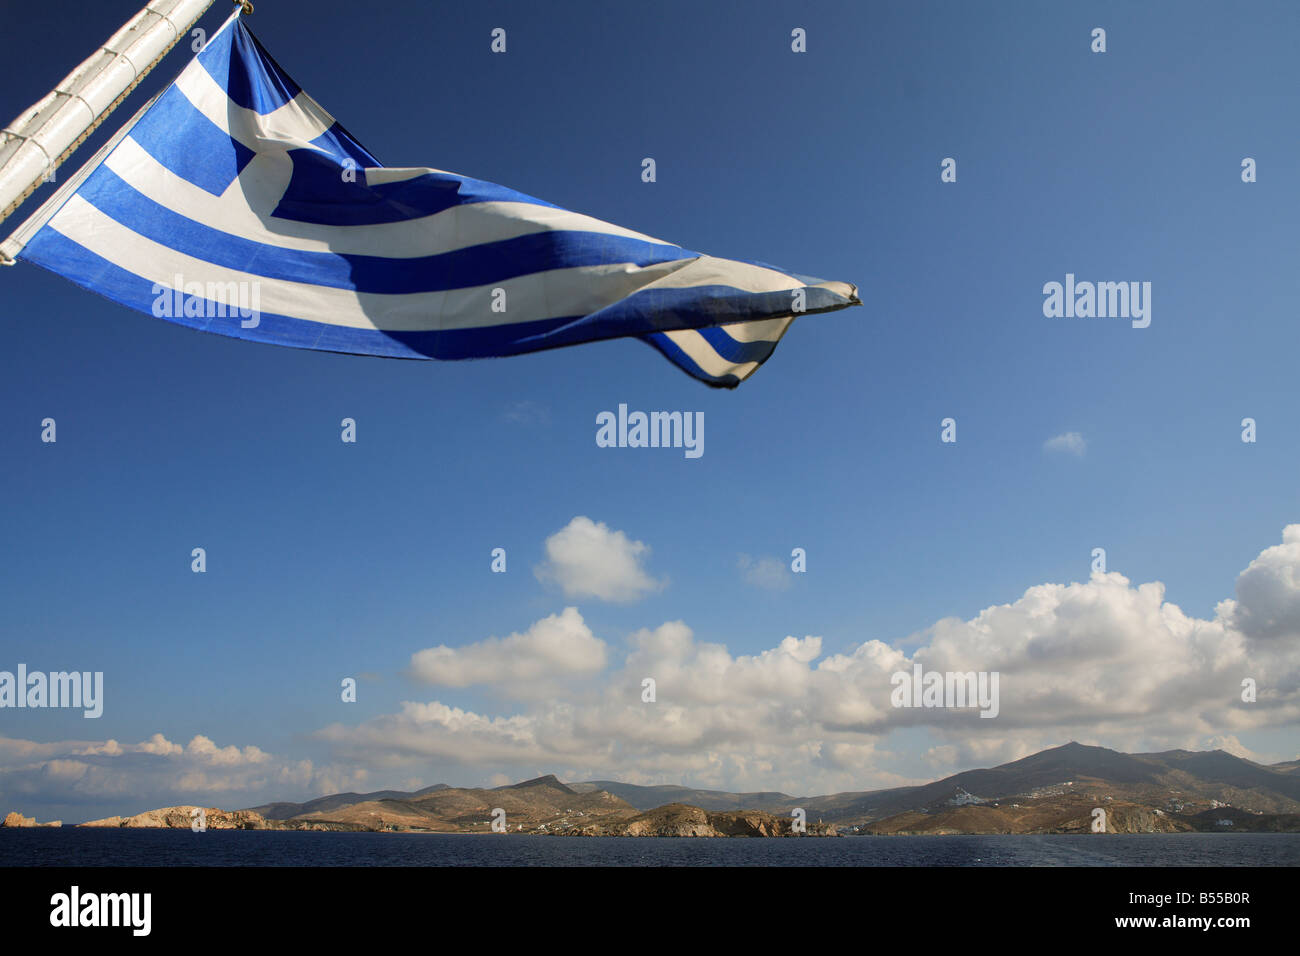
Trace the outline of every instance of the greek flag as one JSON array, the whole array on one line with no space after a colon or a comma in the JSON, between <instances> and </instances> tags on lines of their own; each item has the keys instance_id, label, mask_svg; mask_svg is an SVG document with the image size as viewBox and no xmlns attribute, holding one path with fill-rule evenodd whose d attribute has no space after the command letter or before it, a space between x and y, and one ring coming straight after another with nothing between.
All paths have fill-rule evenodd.
<instances>
[{"instance_id":1,"label":"greek flag","mask_svg":"<svg viewBox=\"0 0 1300 956\"><path fill-rule=\"evenodd\" d=\"M717 258L567 210L499 185L435 169L384 167L285 73L235 15L190 64L24 225L4 248L116 302L182 325L259 342L355 354L448 360L506 356L618 337L639 336L695 378L714 386L735 387L767 359L795 317L859 304L855 285L794 275L760 263Z\"/></svg>"}]
</instances>

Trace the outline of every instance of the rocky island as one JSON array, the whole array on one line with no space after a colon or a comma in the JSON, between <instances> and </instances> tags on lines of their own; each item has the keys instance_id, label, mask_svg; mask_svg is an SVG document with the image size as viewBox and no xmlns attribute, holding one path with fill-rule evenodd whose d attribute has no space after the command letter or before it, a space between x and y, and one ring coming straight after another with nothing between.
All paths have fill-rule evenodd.
<instances>
[{"instance_id":1,"label":"rocky island","mask_svg":"<svg viewBox=\"0 0 1300 956\"><path fill-rule=\"evenodd\" d=\"M54 821L46 823L38 823L35 818L23 816L20 812L14 811L7 814L0 826L4 828L60 827L62 826L62 821Z\"/></svg>"}]
</instances>

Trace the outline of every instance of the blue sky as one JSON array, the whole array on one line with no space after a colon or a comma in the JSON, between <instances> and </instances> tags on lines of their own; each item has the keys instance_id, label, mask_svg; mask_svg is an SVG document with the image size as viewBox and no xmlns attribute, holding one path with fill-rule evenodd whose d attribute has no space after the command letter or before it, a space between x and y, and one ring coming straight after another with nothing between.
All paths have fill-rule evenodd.
<instances>
[{"instance_id":1,"label":"blue sky","mask_svg":"<svg viewBox=\"0 0 1300 956\"><path fill-rule=\"evenodd\" d=\"M191 331L122 308L28 264L0 271L0 307L8 342L0 361L1 668L104 670L106 713L96 722L62 711L2 711L0 737L37 742L206 738L339 772L186 794L152 783L110 798L9 776L7 803L69 816L142 810L156 797L244 804L309 793L364 766L367 785L491 782L498 775L585 771L713 785L798 787L799 762L766 755L760 765L678 763L613 759L489 758L357 752L314 735L323 727L356 728L423 700L503 718L542 706L490 686L426 686L405 673L414 652L512 634L572 604L618 662L628 634L678 620L735 656L761 654L790 636L820 635L823 655L848 654L868 640L899 644L949 616L967 620L1040 584L1088 581L1093 547L1135 585L1156 580L1189 617L1210 622L1242 572L1298 518L1295 393L1300 287L1295 116L1300 12L1294 5L949 3L382 4L264 0L247 23L284 69L387 165L426 165L473 175L694 249L858 284L864 307L799 319L768 364L733 393L706 390L638 341L617 341L478 363L405 362L276 348ZM806 787L861 788L923 778L1082 735L1112 746L1209 745L1202 727L1103 715L1065 728L961 730L907 726L860 737L877 749L860 767L836 765ZM0 114L17 116L129 17L139 0L16 6L1 42ZM584 515L649 546L643 569L666 586L633 603L573 598L533 575L547 538ZM704 412L705 454L595 447L595 415L618 407ZM1065 278L1151 282L1152 322L1044 318L1042 285ZM1217 728L1268 759L1294 759L1294 715ZM808 571L769 589L747 582L739 556L787 560L793 546L808 550ZM187 61L179 46L90 143L93 147ZM1073 431L1087 442L1083 455L1051 453L1043 443ZM339 702L339 678L363 674L358 703ZM508 54L489 53L489 32L507 28ZM42 418L58 420L58 444L39 442ZM508 573L489 573L493 547L507 548ZM215 31L229 7L221 0L199 23ZM357 444L339 442L341 418L358 421ZM940 420L957 419L957 444L939 442ZM808 53L790 52L791 28L807 29ZM207 549L208 572L190 573L191 548ZM1089 52L1093 27L1107 29L1107 53ZM944 157L957 159L958 182L939 182ZM1255 445L1239 440L1245 416L1259 422ZM644 156L656 158L658 182L640 181ZM1257 159L1258 182L1240 181L1245 156Z\"/></svg>"}]
</instances>

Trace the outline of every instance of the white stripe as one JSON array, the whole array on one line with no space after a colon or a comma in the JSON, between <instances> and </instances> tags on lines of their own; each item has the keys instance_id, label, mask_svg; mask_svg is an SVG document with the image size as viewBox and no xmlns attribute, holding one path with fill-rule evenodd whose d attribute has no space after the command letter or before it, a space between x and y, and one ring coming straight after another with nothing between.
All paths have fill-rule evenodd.
<instances>
[{"instance_id":1,"label":"white stripe","mask_svg":"<svg viewBox=\"0 0 1300 956\"><path fill-rule=\"evenodd\" d=\"M847 299L856 300L858 291L857 286L851 283L839 281L829 280L810 285L809 288L819 288L828 290Z\"/></svg>"},{"instance_id":2,"label":"white stripe","mask_svg":"<svg viewBox=\"0 0 1300 956\"><path fill-rule=\"evenodd\" d=\"M520 202L485 202L452 207L432 215L392 223L355 226L335 226L300 222L272 217L291 175L291 161L283 154L264 153L256 157L220 198L170 171L129 137L103 163L141 194L180 215L234 236L291 250L379 256L397 259L425 256L551 230L576 230L631 238L667 246L673 245L646 235L566 210ZM386 168L358 172L358 176L379 172L400 172ZM401 173L422 174L427 170L405 170Z\"/></svg>"},{"instance_id":3,"label":"white stripe","mask_svg":"<svg viewBox=\"0 0 1300 956\"><path fill-rule=\"evenodd\" d=\"M266 277L213 265L147 239L105 215L81 197L73 195L48 226L93 253L146 280L171 288L175 275L181 274L186 282L257 283L261 311L343 327L407 331L448 330L487 327L569 315L585 315L605 307L688 265L693 260L681 260L644 267L620 264L550 270L480 286L446 291L390 295L367 293ZM508 313L491 313L492 289L506 289Z\"/></svg>"},{"instance_id":4,"label":"white stripe","mask_svg":"<svg viewBox=\"0 0 1300 956\"><path fill-rule=\"evenodd\" d=\"M731 286L750 292L771 292L805 288L806 284L790 276L775 270L736 261L706 255L702 255L687 266L656 282L654 288L684 288L707 285L720 285Z\"/></svg>"},{"instance_id":5,"label":"white stripe","mask_svg":"<svg viewBox=\"0 0 1300 956\"><path fill-rule=\"evenodd\" d=\"M733 363L723 357L699 331L691 329L663 333L688 355L707 374L718 377L732 374L743 380L753 373L761 364L757 362ZM794 320L794 316L781 318L735 323L718 327L738 342L771 341L774 347Z\"/></svg>"},{"instance_id":6,"label":"white stripe","mask_svg":"<svg viewBox=\"0 0 1300 956\"><path fill-rule=\"evenodd\" d=\"M266 149L316 148L310 144L334 124L334 118L304 92L270 113L263 115L236 105L211 76L197 58L183 71L173 85L200 112L219 128L256 153Z\"/></svg>"},{"instance_id":7,"label":"white stripe","mask_svg":"<svg viewBox=\"0 0 1300 956\"><path fill-rule=\"evenodd\" d=\"M759 367L759 363L750 362L739 364L733 363L723 357L695 330L681 330L665 333L669 338L708 375L718 377L733 374L742 379L746 377Z\"/></svg>"},{"instance_id":8,"label":"white stripe","mask_svg":"<svg viewBox=\"0 0 1300 956\"><path fill-rule=\"evenodd\" d=\"M721 329L738 342L749 343L760 341L778 342L794 319L794 316L787 317L734 323L720 326Z\"/></svg>"}]
</instances>

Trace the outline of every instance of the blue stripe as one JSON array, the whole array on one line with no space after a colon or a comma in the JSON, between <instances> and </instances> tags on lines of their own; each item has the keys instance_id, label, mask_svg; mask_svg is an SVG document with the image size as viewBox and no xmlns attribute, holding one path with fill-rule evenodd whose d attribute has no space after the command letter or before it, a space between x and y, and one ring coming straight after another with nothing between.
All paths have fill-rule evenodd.
<instances>
[{"instance_id":1,"label":"blue stripe","mask_svg":"<svg viewBox=\"0 0 1300 956\"><path fill-rule=\"evenodd\" d=\"M488 182L441 172L431 172L401 181L368 185L363 171L354 171L350 182L344 178L345 166L331 156L305 149L288 151L293 167L291 179L272 215L278 218L324 225L346 226L391 223L434 214L459 205L483 202L519 202L550 208L558 207L512 189Z\"/></svg>"},{"instance_id":2,"label":"blue stripe","mask_svg":"<svg viewBox=\"0 0 1300 956\"><path fill-rule=\"evenodd\" d=\"M218 310L205 299L197 299L204 316L168 315L156 316L179 325L242 339L283 346L408 359L448 359L479 358L533 350L511 346L520 335L535 336L572 321L567 317L480 329L405 333L341 327L261 311L256 328L242 328L240 315L207 315ZM49 228L41 230L22 252L21 259L57 273L120 304L152 316L158 296L155 284L114 264Z\"/></svg>"},{"instance_id":3,"label":"blue stripe","mask_svg":"<svg viewBox=\"0 0 1300 956\"><path fill-rule=\"evenodd\" d=\"M336 159L342 168L346 159L351 159L358 169L364 169L370 167L383 167L381 163L358 142L336 120L331 127L311 142L313 146Z\"/></svg>"},{"instance_id":4,"label":"blue stripe","mask_svg":"<svg viewBox=\"0 0 1300 956\"><path fill-rule=\"evenodd\" d=\"M557 344L570 344L631 334L693 328L789 316L791 297L789 291L754 293L728 286L712 285L683 288L652 288L640 290L606 307L574 321L571 325L548 334L548 340L568 339ZM849 304L849 300L828 290L808 288L806 314L837 309Z\"/></svg>"},{"instance_id":5,"label":"blue stripe","mask_svg":"<svg viewBox=\"0 0 1300 956\"><path fill-rule=\"evenodd\" d=\"M239 338L285 346L380 356L452 360L512 355L631 335L642 335L663 329L664 320L658 311L667 298L678 301L673 313L689 317L697 327L713 320L710 304L723 296L741 300L751 295L729 287L711 286L698 289L642 290L591 316L565 316L472 329L406 332L349 328L263 312L257 328L243 329L239 315L210 316L204 299L204 316L157 316L177 324ZM145 314L154 315L157 285L101 257L48 227L39 231L19 257L57 273L90 290ZM595 323L587 321L597 314L617 318ZM696 309L687 308L694 299Z\"/></svg>"},{"instance_id":6,"label":"blue stripe","mask_svg":"<svg viewBox=\"0 0 1300 956\"><path fill-rule=\"evenodd\" d=\"M642 341L652 346L690 375L695 378L713 387L726 388L735 388L741 381L738 376L730 373L723 376L714 376L707 373L663 332L640 337Z\"/></svg>"},{"instance_id":7,"label":"blue stripe","mask_svg":"<svg viewBox=\"0 0 1300 956\"><path fill-rule=\"evenodd\" d=\"M720 356L734 363L762 362L771 354L777 343L772 341L739 342L722 328L714 327L697 330Z\"/></svg>"},{"instance_id":8,"label":"blue stripe","mask_svg":"<svg viewBox=\"0 0 1300 956\"><path fill-rule=\"evenodd\" d=\"M673 246L663 246L635 239L588 232L553 230L422 257L396 258L287 249L231 235L178 214L136 191L109 168L101 165L79 190L79 195L110 218L158 244L212 264L265 277L376 294L411 294L475 287L554 269L628 263L645 266L691 258L692 254Z\"/></svg>"},{"instance_id":9,"label":"blue stripe","mask_svg":"<svg viewBox=\"0 0 1300 956\"><path fill-rule=\"evenodd\" d=\"M291 101L302 90L278 65L240 21L235 21L229 28L211 40L197 58L199 62L219 86L227 91L231 99L239 106L265 115Z\"/></svg>"},{"instance_id":10,"label":"blue stripe","mask_svg":"<svg viewBox=\"0 0 1300 956\"><path fill-rule=\"evenodd\" d=\"M133 129L130 136L158 162L177 175L219 197L254 157L254 153L200 113L177 87L171 86L166 91Z\"/></svg>"}]
</instances>

